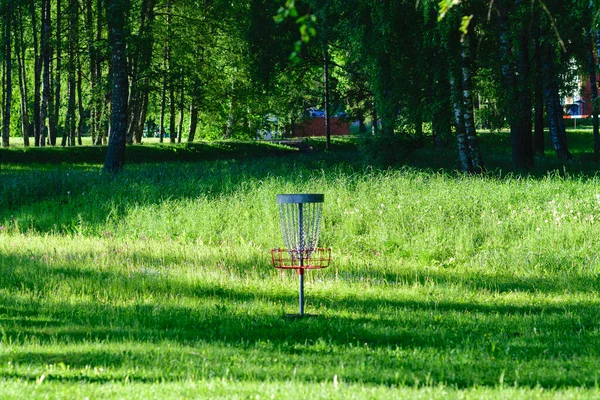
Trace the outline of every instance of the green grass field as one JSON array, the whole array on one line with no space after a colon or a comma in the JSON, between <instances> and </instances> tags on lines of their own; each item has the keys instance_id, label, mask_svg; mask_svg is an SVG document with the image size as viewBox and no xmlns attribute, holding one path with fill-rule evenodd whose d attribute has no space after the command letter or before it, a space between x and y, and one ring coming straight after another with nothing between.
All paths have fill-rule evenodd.
<instances>
[{"instance_id":1,"label":"green grass field","mask_svg":"<svg viewBox=\"0 0 600 400\"><path fill-rule=\"evenodd\" d=\"M506 161L501 154L487 160L497 167L486 177L464 176L447 169L434 171L420 167L433 155L424 150L415 154L409 167L381 170L356 163L352 155L311 154L203 161L130 164L118 177L105 176L95 163L1 164L0 177L0 398L142 398L238 398L242 399L335 398L600 398L600 287L598 247L600 236L600 180L586 154L573 148L580 159L549 173L515 174L501 169ZM283 246L274 195L293 192L324 192L325 198L321 244L332 247L334 260L330 269L307 272L306 311L316 317L289 320L284 314L298 312L297 273L279 272L270 265L270 248ZM588 132L580 132L573 143L587 143ZM557 165L550 153L539 165Z\"/></svg>"}]
</instances>

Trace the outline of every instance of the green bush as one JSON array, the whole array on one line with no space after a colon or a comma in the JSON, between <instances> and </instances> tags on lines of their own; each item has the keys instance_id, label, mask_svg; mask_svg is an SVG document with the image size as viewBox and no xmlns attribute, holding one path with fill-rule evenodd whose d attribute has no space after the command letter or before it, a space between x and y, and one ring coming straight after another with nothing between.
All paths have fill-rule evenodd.
<instances>
[{"instance_id":1,"label":"green bush","mask_svg":"<svg viewBox=\"0 0 600 400\"><path fill-rule=\"evenodd\" d=\"M366 134L360 137L359 144L359 152L364 163L375 166L382 167L388 167L405 163L414 153L418 149L423 147L423 142L421 138L403 134L385 135L380 134L376 135Z\"/></svg>"}]
</instances>

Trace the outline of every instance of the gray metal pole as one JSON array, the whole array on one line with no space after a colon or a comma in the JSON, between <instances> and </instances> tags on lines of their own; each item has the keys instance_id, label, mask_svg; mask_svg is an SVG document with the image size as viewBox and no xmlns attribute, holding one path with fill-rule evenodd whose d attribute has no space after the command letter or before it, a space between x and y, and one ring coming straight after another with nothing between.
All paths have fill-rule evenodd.
<instances>
[{"instance_id":1,"label":"gray metal pole","mask_svg":"<svg viewBox=\"0 0 600 400\"><path fill-rule=\"evenodd\" d=\"M304 259L304 251L303 238L304 234L303 227L303 204L298 202L299 224L299 239L300 261L300 266L303 267ZM304 315L304 269L300 267L299 272L299 315L302 316Z\"/></svg>"},{"instance_id":2,"label":"gray metal pole","mask_svg":"<svg viewBox=\"0 0 600 400\"><path fill-rule=\"evenodd\" d=\"M304 315L304 270L300 268L299 273L299 311L300 309L299 315L302 316Z\"/></svg>"}]
</instances>

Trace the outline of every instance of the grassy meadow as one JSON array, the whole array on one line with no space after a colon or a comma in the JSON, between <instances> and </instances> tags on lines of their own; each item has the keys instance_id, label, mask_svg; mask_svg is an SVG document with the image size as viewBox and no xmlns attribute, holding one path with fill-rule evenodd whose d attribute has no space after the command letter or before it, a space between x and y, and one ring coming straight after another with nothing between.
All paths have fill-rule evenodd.
<instances>
[{"instance_id":1,"label":"grassy meadow","mask_svg":"<svg viewBox=\"0 0 600 400\"><path fill-rule=\"evenodd\" d=\"M496 168L484 177L419 167L437 156L422 149L404 168L378 169L357 163L352 154L285 154L230 159L226 154L206 161L131 163L116 178L102 174L100 164L77 162L37 163L3 162L0 167L0 398L162 399L167 398L313 399L322 398L600 398L600 276L600 179L593 164L573 147L579 161L526 175L503 172L503 154L487 157ZM276 193L315 192L326 194L320 244L333 248L333 264L325 270L306 273L306 312L317 316L301 319L285 318L298 310L298 274L275 270L270 264L270 248L283 246L275 197ZM435 160L452 166L454 148ZM574 143L588 143L588 131L574 134ZM555 165L550 152L538 165ZM6 159L14 156L18 149L0 153Z\"/></svg>"}]
</instances>

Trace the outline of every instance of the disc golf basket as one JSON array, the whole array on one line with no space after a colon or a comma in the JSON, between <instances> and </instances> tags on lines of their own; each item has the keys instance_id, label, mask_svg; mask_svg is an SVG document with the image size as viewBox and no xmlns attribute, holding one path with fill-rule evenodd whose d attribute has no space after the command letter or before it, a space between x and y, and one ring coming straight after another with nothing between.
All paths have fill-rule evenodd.
<instances>
[{"instance_id":1,"label":"disc golf basket","mask_svg":"<svg viewBox=\"0 0 600 400\"><path fill-rule=\"evenodd\" d=\"M304 274L306 269L319 269L328 267L331 259L331 248L317 248L324 194L281 194L277 196L283 240L286 247L285 249L278 248L271 251L272 261L275 268L284 269L297 269L299 276L299 316L304 316Z\"/></svg>"}]
</instances>

